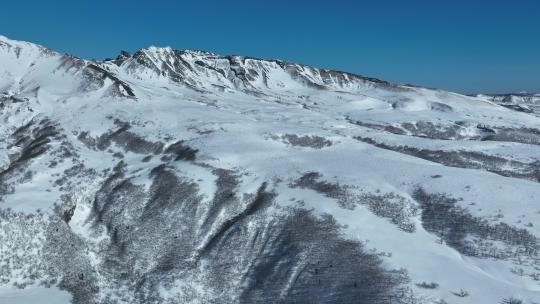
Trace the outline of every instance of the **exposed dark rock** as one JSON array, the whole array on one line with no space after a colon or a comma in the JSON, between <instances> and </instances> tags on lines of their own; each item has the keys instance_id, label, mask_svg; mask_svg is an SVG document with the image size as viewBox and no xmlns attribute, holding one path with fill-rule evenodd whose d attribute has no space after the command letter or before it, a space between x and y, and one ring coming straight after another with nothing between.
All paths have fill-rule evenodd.
<instances>
[{"instance_id":1,"label":"exposed dark rock","mask_svg":"<svg viewBox=\"0 0 540 304\"><path fill-rule=\"evenodd\" d=\"M126 83L118 78L110 72L94 64L89 64L87 67L90 71L87 72L87 77L91 78L95 81L99 81L103 86L103 80L107 78L113 81L116 90L115 91L117 95L124 96L124 91L127 97L135 97L133 89ZM123 89L123 92L119 89Z\"/></svg>"},{"instance_id":2,"label":"exposed dark rock","mask_svg":"<svg viewBox=\"0 0 540 304\"><path fill-rule=\"evenodd\" d=\"M165 149L164 153L174 155L176 161L177 160L188 160L192 161L195 160L196 154L199 151L196 149L194 149L186 145L184 141L179 141L169 146Z\"/></svg>"}]
</instances>

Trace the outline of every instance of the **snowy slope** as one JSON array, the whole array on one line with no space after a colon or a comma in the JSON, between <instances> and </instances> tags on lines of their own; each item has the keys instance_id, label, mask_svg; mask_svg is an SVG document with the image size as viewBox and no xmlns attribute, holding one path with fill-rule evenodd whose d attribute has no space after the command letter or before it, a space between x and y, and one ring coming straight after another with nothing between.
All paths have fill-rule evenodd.
<instances>
[{"instance_id":1,"label":"snowy slope","mask_svg":"<svg viewBox=\"0 0 540 304\"><path fill-rule=\"evenodd\" d=\"M513 110L538 115L540 114L540 94L520 93L513 94L479 94L475 97L483 98L494 102L498 104Z\"/></svg>"},{"instance_id":2,"label":"snowy slope","mask_svg":"<svg viewBox=\"0 0 540 304\"><path fill-rule=\"evenodd\" d=\"M24 42L15 41L0 36L0 275L0 301L22 301L50 293L52 303L242 303L497 303L506 300L540 303L540 186L540 117L528 111L517 111L485 96L472 97L436 90L394 84L347 73L325 70L287 62L151 47L107 61L87 61Z\"/></svg>"}]
</instances>

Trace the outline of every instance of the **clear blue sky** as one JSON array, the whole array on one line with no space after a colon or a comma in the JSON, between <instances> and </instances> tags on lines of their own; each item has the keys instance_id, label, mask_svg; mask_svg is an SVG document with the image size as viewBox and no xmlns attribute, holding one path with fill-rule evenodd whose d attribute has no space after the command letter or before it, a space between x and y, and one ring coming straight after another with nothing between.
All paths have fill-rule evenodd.
<instances>
[{"instance_id":1,"label":"clear blue sky","mask_svg":"<svg viewBox=\"0 0 540 304\"><path fill-rule=\"evenodd\" d=\"M121 49L132 51L151 45L168 46L179 49L202 49L224 54L236 54L275 59L282 59L327 68L342 70L392 81L447 89L464 93L481 92L540 91L540 0L395 0L255 1L236 0L152 1L65 1L19 1L3 1L0 21L0 33L13 39L26 40L89 59L115 57Z\"/></svg>"}]
</instances>

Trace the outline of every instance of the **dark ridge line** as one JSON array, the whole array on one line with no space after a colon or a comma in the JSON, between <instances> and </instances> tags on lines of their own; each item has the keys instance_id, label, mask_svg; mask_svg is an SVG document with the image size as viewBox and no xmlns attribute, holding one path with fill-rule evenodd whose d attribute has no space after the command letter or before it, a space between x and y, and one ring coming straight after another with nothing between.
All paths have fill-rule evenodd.
<instances>
[{"instance_id":1,"label":"dark ridge line","mask_svg":"<svg viewBox=\"0 0 540 304\"><path fill-rule=\"evenodd\" d=\"M195 260L198 260L212 249L216 244L224 235L228 231L235 225L239 222L258 211L264 208L266 203L274 198L275 194L266 191L267 186L267 182L263 182L258 189L255 197L244 210L240 213L231 218L226 221L221 225L216 233L200 248L196 254Z\"/></svg>"},{"instance_id":2,"label":"dark ridge line","mask_svg":"<svg viewBox=\"0 0 540 304\"><path fill-rule=\"evenodd\" d=\"M135 97L135 95L133 91L129 85L115 76L111 73L100 67L96 66L97 65L90 63L87 67L101 73L107 78L111 79L116 85L122 86L127 93L130 97Z\"/></svg>"}]
</instances>

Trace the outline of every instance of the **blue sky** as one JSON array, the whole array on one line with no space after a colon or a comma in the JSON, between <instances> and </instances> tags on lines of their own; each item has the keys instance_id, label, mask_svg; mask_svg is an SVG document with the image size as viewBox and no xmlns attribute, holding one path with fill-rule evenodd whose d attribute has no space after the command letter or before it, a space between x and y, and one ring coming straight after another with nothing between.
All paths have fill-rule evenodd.
<instances>
[{"instance_id":1,"label":"blue sky","mask_svg":"<svg viewBox=\"0 0 540 304\"><path fill-rule=\"evenodd\" d=\"M28 1L3 1L0 22L0 33L13 39L26 40L89 59L115 57L121 49L132 51L151 45L168 46L179 49L202 49L224 54L236 54L273 59L282 59L327 68L342 70L391 81L447 89L464 93L525 91L540 92L540 1L532 0L445 0L392 0L264 1L231 0L163 1Z\"/></svg>"}]
</instances>

